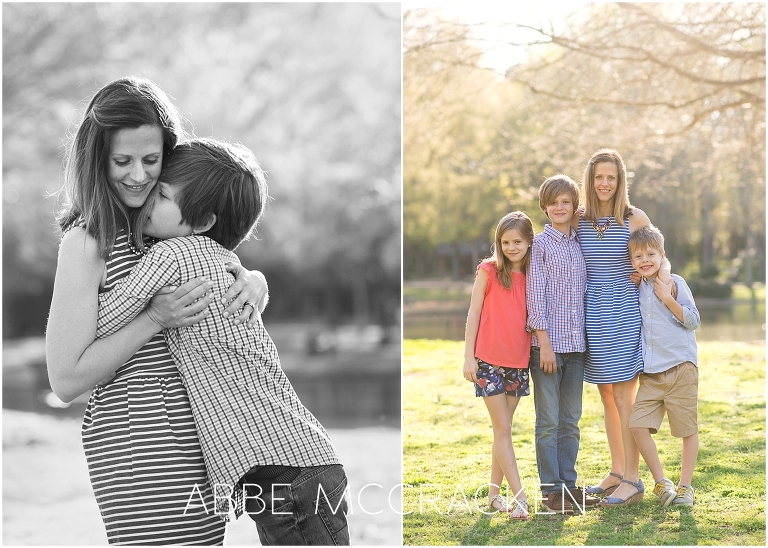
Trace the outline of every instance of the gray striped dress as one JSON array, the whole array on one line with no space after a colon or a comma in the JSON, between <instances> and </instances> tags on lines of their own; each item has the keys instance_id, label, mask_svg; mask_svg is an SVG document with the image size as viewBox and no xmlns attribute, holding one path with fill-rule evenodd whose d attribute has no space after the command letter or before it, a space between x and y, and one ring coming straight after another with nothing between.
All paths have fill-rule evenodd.
<instances>
[{"instance_id":1,"label":"gray striped dress","mask_svg":"<svg viewBox=\"0 0 768 548\"><path fill-rule=\"evenodd\" d=\"M110 544L172 545L222 545L226 523L213 512L213 499L187 393L161 332L118 369L116 376L107 385L94 389L87 406L82 427L82 437L91 481ZM128 273L140 258L129 249L126 234L120 233L107 264L106 291Z\"/></svg>"},{"instance_id":2,"label":"gray striped dress","mask_svg":"<svg viewBox=\"0 0 768 548\"><path fill-rule=\"evenodd\" d=\"M624 226L620 226L612 216L598 219L599 225L605 225L609 218L612 224L600 240L591 222L579 219L578 235L587 270L587 289L585 295L585 320L587 340L587 350L585 362L585 381L596 384L611 384L631 380L642 370L641 321L637 289L628 276L634 271L629 258L627 244L629 236L629 219L624 219Z\"/></svg>"}]
</instances>

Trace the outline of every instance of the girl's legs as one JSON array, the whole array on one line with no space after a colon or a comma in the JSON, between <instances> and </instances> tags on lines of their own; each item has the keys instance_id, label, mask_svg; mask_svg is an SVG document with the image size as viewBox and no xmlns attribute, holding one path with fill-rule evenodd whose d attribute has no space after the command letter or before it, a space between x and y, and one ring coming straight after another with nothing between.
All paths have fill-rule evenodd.
<instances>
[{"instance_id":1,"label":"girl's legs","mask_svg":"<svg viewBox=\"0 0 768 548\"><path fill-rule=\"evenodd\" d=\"M604 408L605 426L611 460L611 471L620 475L624 475L624 450L622 440L621 424L618 411L614 401L613 390L614 385L610 384L598 384L598 388ZM606 475L606 477L600 482L598 486L603 489L618 485L620 480L614 476Z\"/></svg>"},{"instance_id":2,"label":"girl's legs","mask_svg":"<svg viewBox=\"0 0 768 548\"><path fill-rule=\"evenodd\" d=\"M613 384L613 399L619 416L621 432L621 438L624 455L624 469L623 473L624 479L634 482L639 482L639 451L629 427L629 421L636 394L637 384L637 375L632 380ZM611 496L615 498L625 499L637 493L637 489L631 485L622 482L618 488Z\"/></svg>"},{"instance_id":3,"label":"girl's legs","mask_svg":"<svg viewBox=\"0 0 768 548\"><path fill-rule=\"evenodd\" d=\"M496 474L500 470L507 479L513 497L517 495L517 500L526 500L525 494L523 493L514 451L511 440L511 422L520 398L503 394L499 394L483 398L491 418L494 439L492 452L493 456L492 461L491 483L501 485L501 476ZM489 489L489 498L498 493L499 489L492 486Z\"/></svg>"}]
</instances>

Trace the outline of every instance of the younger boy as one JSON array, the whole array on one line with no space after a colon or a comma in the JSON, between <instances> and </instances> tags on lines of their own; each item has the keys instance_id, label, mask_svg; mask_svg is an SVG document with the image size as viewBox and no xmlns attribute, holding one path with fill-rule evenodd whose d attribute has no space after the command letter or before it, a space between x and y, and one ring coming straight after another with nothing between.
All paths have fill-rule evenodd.
<instances>
[{"instance_id":1,"label":"younger boy","mask_svg":"<svg viewBox=\"0 0 768 548\"><path fill-rule=\"evenodd\" d=\"M281 368L277 350L259 318L256 327L225 320L219 312L212 312L194 326L164 330L168 346L187 390L208 474L217 502L217 513L226 514L234 501L236 517L245 509L256 522L262 545L318 544L323 545L349 544L344 495L347 481L338 456L324 428L301 403ZM224 309L220 299L233 279L225 269L225 262L240 262L232 250L252 233L267 198L266 180L252 153L244 147L209 139L194 139L178 145L171 160L164 166L144 229L145 234L167 240L154 244L133 270L110 291L99 295L98 338L116 331L143 310L156 292L164 286L181 284L193 278L204 277L211 281L212 291L218 295L211 306ZM190 493L190 505L198 500Z\"/></svg>"},{"instance_id":2,"label":"younger boy","mask_svg":"<svg viewBox=\"0 0 768 548\"><path fill-rule=\"evenodd\" d=\"M697 347L694 330L700 326L700 318L690 290L683 278L675 274L670 275L677 288L677 300L670 294L673 283L665 284L657 275L665 257L663 236L657 228L651 226L637 229L629 236L628 249L633 266L642 276L639 287L640 310L642 315L642 342L644 367L629 424L637 445L656 482L653 491L660 499L664 507L671 504L693 506L694 494L691 482L698 451L697 416L698 377L697 362ZM677 487L665 476L658 454L656 445L650 434L656 434L666 410L672 436L682 438L682 452L680 482Z\"/></svg>"},{"instance_id":3,"label":"younger boy","mask_svg":"<svg viewBox=\"0 0 768 548\"><path fill-rule=\"evenodd\" d=\"M533 239L530 263L526 278L526 294L529 330L533 331L530 364L530 373L534 389L536 458L544 506L552 513L573 513L573 501L582 506L594 506L599 501L576 486L577 473L575 469L580 439L579 421L582 413L582 394L585 349L584 296L586 289L586 266L572 221L579 204L579 190L575 183L566 175L557 175L546 180L539 189L539 205L552 223Z\"/></svg>"}]
</instances>

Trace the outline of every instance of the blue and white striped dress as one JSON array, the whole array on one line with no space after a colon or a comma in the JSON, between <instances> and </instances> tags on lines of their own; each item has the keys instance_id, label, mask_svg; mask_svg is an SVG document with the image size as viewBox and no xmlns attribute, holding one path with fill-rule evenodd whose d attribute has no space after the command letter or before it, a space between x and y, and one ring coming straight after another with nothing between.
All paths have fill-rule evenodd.
<instances>
[{"instance_id":1,"label":"blue and white striped dress","mask_svg":"<svg viewBox=\"0 0 768 548\"><path fill-rule=\"evenodd\" d=\"M213 499L188 396L161 331L118 370L114 379L93 391L87 406L82 427L82 437L91 481L110 544L173 545L222 545L226 523L213 512ZM125 233L120 233L107 264L107 291L141 259L129 250Z\"/></svg>"},{"instance_id":2,"label":"blue and white striped dress","mask_svg":"<svg viewBox=\"0 0 768 548\"><path fill-rule=\"evenodd\" d=\"M612 216L598 219L598 224L605 224L609 218L612 224L600 240L590 221L579 219L578 234L587 270L587 288L585 296L585 319L587 339L587 350L585 362L585 381L596 384L609 384L631 380L642 370L641 321L637 289L628 276L634 271L628 256L627 243L629 236L629 219L624 219L624 226L619 226Z\"/></svg>"}]
</instances>

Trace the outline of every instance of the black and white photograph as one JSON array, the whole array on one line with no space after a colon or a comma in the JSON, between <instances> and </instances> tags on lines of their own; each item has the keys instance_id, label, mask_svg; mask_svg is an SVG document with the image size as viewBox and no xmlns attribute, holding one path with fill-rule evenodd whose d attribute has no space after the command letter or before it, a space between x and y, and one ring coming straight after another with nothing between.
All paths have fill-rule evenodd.
<instances>
[{"instance_id":1,"label":"black and white photograph","mask_svg":"<svg viewBox=\"0 0 768 548\"><path fill-rule=\"evenodd\" d=\"M107 3L3 3L3 52L3 359L2 544L7 545L401 545L401 484L401 7L399 3Z\"/></svg>"}]
</instances>

